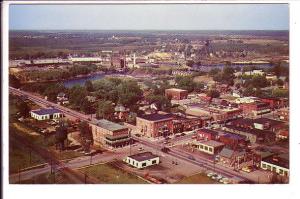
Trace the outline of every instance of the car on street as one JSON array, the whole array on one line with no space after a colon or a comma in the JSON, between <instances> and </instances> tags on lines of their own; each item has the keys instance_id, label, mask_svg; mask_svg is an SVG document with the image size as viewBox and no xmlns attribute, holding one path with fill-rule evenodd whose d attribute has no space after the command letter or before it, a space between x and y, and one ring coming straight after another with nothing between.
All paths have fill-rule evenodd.
<instances>
[{"instance_id":1,"label":"car on street","mask_svg":"<svg viewBox=\"0 0 300 199\"><path fill-rule=\"evenodd\" d=\"M243 166L242 171L249 173L253 171L253 168L249 166L245 167L244 168Z\"/></svg>"},{"instance_id":2,"label":"car on street","mask_svg":"<svg viewBox=\"0 0 300 199\"><path fill-rule=\"evenodd\" d=\"M187 135L184 133L179 134L182 136L183 136Z\"/></svg>"},{"instance_id":3,"label":"car on street","mask_svg":"<svg viewBox=\"0 0 300 199\"><path fill-rule=\"evenodd\" d=\"M212 172L210 172L206 175L209 177L213 176L214 175L216 174Z\"/></svg>"},{"instance_id":4,"label":"car on street","mask_svg":"<svg viewBox=\"0 0 300 199\"><path fill-rule=\"evenodd\" d=\"M166 147L163 147L161 150L162 152L167 153L171 150L170 149Z\"/></svg>"},{"instance_id":5,"label":"car on street","mask_svg":"<svg viewBox=\"0 0 300 199\"><path fill-rule=\"evenodd\" d=\"M137 151L141 151L145 150L141 147L137 149L139 150Z\"/></svg>"},{"instance_id":6,"label":"car on street","mask_svg":"<svg viewBox=\"0 0 300 199\"><path fill-rule=\"evenodd\" d=\"M196 160L195 159L191 154L190 156L189 154L188 159L192 160Z\"/></svg>"}]
</instances>

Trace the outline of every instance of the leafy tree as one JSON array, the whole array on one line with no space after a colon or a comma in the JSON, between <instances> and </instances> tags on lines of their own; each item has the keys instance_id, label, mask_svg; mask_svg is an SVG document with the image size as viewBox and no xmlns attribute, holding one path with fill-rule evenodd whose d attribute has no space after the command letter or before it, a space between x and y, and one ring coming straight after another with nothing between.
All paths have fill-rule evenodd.
<instances>
[{"instance_id":1,"label":"leafy tree","mask_svg":"<svg viewBox=\"0 0 300 199\"><path fill-rule=\"evenodd\" d=\"M93 104L90 102L89 102L87 98L83 98L85 99L82 101L81 107L80 105L80 110L87 114L90 114L94 112L93 108Z\"/></svg>"},{"instance_id":2,"label":"leafy tree","mask_svg":"<svg viewBox=\"0 0 300 199\"><path fill-rule=\"evenodd\" d=\"M69 92L69 99L70 103L78 107L80 107L82 104L85 98L88 94L86 90L84 90L86 89L80 86L74 86L74 88L73 86Z\"/></svg>"},{"instance_id":3,"label":"leafy tree","mask_svg":"<svg viewBox=\"0 0 300 199\"><path fill-rule=\"evenodd\" d=\"M20 80L14 75L10 74L9 74L9 85L15 88L20 88L21 84Z\"/></svg>"},{"instance_id":4,"label":"leafy tree","mask_svg":"<svg viewBox=\"0 0 300 199\"><path fill-rule=\"evenodd\" d=\"M263 88L268 86L269 84L265 76L256 75L258 76L253 76L251 83L253 86L253 87L258 88Z\"/></svg>"},{"instance_id":5,"label":"leafy tree","mask_svg":"<svg viewBox=\"0 0 300 199\"><path fill-rule=\"evenodd\" d=\"M216 90L208 90L206 94L207 94L207 96L212 98L216 98L220 97L220 92Z\"/></svg>"},{"instance_id":6,"label":"leafy tree","mask_svg":"<svg viewBox=\"0 0 300 199\"><path fill-rule=\"evenodd\" d=\"M283 80L279 79L277 81L277 85L279 86L283 86L284 84Z\"/></svg>"},{"instance_id":7,"label":"leafy tree","mask_svg":"<svg viewBox=\"0 0 300 199\"><path fill-rule=\"evenodd\" d=\"M112 102L110 101L104 101L102 100L98 102L98 108L96 113L96 117L99 118L109 119L113 117L112 116L114 112L114 107Z\"/></svg>"},{"instance_id":8,"label":"leafy tree","mask_svg":"<svg viewBox=\"0 0 300 199\"><path fill-rule=\"evenodd\" d=\"M93 137L91 128L87 122L86 121L82 121L84 122L81 122L78 126L80 133L81 140L81 144L85 152L90 152L90 148L93 143Z\"/></svg>"},{"instance_id":9,"label":"leafy tree","mask_svg":"<svg viewBox=\"0 0 300 199\"><path fill-rule=\"evenodd\" d=\"M195 82L193 82L193 78L189 76L176 76L175 79L175 83L176 83L178 88L182 89L187 90L190 92L192 92L194 90Z\"/></svg>"},{"instance_id":10,"label":"leafy tree","mask_svg":"<svg viewBox=\"0 0 300 199\"><path fill-rule=\"evenodd\" d=\"M93 92L94 90L92 82L89 80L85 82L85 89L89 92Z\"/></svg>"},{"instance_id":11,"label":"leafy tree","mask_svg":"<svg viewBox=\"0 0 300 199\"><path fill-rule=\"evenodd\" d=\"M251 86L249 86L244 90L243 95L246 96L253 96L255 91L254 90L253 86L249 85Z\"/></svg>"},{"instance_id":12,"label":"leafy tree","mask_svg":"<svg viewBox=\"0 0 300 199\"><path fill-rule=\"evenodd\" d=\"M117 88L118 95L119 99L118 102L126 107L129 107L137 103L142 97L142 91L136 81L130 80L124 80Z\"/></svg>"},{"instance_id":13,"label":"leafy tree","mask_svg":"<svg viewBox=\"0 0 300 199\"><path fill-rule=\"evenodd\" d=\"M56 148L58 148L60 150L64 150L65 148L65 141L67 138L68 131L67 133L67 128L64 122L60 122L59 126L56 130L55 138L56 142Z\"/></svg>"},{"instance_id":14,"label":"leafy tree","mask_svg":"<svg viewBox=\"0 0 300 199\"><path fill-rule=\"evenodd\" d=\"M44 95L47 96L49 101L51 101L55 102L57 98L58 93L63 92L67 91L66 90L66 89L63 84L50 84L43 92Z\"/></svg>"},{"instance_id":15,"label":"leafy tree","mask_svg":"<svg viewBox=\"0 0 300 199\"><path fill-rule=\"evenodd\" d=\"M170 111L170 109L172 106L170 100L166 97L162 95L150 95L146 97L147 101L151 102L149 103L154 103L156 104L158 109L161 110L166 111Z\"/></svg>"},{"instance_id":16,"label":"leafy tree","mask_svg":"<svg viewBox=\"0 0 300 199\"><path fill-rule=\"evenodd\" d=\"M16 105L17 108L20 114L20 116L27 117L29 116L30 108L27 103L20 99L18 99Z\"/></svg>"}]
</instances>

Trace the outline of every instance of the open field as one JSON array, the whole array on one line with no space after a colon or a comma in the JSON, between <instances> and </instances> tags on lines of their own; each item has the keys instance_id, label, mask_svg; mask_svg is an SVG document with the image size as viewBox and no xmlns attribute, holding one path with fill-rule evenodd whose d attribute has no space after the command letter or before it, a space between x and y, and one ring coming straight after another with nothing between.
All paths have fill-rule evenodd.
<instances>
[{"instance_id":1,"label":"open field","mask_svg":"<svg viewBox=\"0 0 300 199\"><path fill-rule=\"evenodd\" d=\"M27 180L22 180L21 179L20 184L73 184L71 180L67 177L61 173L46 173L35 176L31 179Z\"/></svg>"},{"instance_id":2,"label":"open field","mask_svg":"<svg viewBox=\"0 0 300 199\"><path fill-rule=\"evenodd\" d=\"M126 173L120 169L114 168L111 166L107 164L102 164L98 165L93 166L80 169L79 170L84 173L98 179L100 184L143 184L147 183L147 182L137 177L132 174Z\"/></svg>"},{"instance_id":3,"label":"open field","mask_svg":"<svg viewBox=\"0 0 300 199\"><path fill-rule=\"evenodd\" d=\"M219 183L206 176L206 175L202 173L200 173L187 177L183 178L183 179L176 182L176 184L219 184Z\"/></svg>"}]
</instances>

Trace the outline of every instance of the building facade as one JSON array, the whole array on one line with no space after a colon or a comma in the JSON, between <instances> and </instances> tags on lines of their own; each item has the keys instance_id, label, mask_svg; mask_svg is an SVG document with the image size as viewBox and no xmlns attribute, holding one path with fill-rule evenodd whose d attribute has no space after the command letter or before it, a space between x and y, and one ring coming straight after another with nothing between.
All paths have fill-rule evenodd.
<instances>
[{"instance_id":1,"label":"building facade","mask_svg":"<svg viewBox=\"0 0 300 199\"><path fill-rule=\"evenodd\" d=\"M125 146L131 143L133 141L132 140L130 136L128 128L126 127L110 121L102 119L103 120L97 120L91 123L92 131L94 142L107 146L112 148Z\"/></svg>"},{"instance_id":2,"label":"building facade","mask_svg":"<svg viewBox=\"0 0 300 199\"><path fill-rule=\"evenodd\" d=\"M169 99L174 100L178 100L187 99L188 93L188 91L186 90L174 88L169 88L171 89L166 89L165 92L165 96Z\"/></svg>"},{"instance_id":3,"label":"building facade","mask_svg":"<svg viewBox=\"0 0 300 199\"><path fill-rule=\"evenodd\" d=\"M163 136L167 136L171 134L173 134L173 118L172 114L166 114L152 113L154 114L145 115L136 117L136 125L138 133L144 136L149 137L154 137L152 138Z\"/></svg>"}]
</instances>

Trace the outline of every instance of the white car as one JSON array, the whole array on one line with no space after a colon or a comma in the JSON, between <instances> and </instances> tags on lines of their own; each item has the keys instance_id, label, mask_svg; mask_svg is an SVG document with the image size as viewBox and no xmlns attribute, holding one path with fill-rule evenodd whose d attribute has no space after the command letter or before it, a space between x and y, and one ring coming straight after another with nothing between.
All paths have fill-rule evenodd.
<instances>
[{"instance_id":1,"label":"white car","mask_svg":"<svg viewBox=\"0 0 300 199\"><path fill-rule=\"evenodd\" d=\"M217 175L215 173L211 172L210 171L207 175L209 177L213 177L211 176Z\"/></svg>"}]
</instances>

